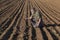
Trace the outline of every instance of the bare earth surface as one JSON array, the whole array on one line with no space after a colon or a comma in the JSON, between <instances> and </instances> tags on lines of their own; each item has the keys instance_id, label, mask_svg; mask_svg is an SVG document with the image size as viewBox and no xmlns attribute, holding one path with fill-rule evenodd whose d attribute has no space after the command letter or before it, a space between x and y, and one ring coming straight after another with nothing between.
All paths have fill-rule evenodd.
<instances>
[{"instance_id":1,"label":"bare earth surface","mask_svg":"<svg viewBox=\"0 0 60 40\"><path fill-rule=\"evenodd\" d=\"M60 0L0 0L0 40L60 40ZM38 28L34 28L31 24L31 21L29 20L25 20L26 17L30 17L30 11L32 7L33 9L33 7L40 11L42 14L42 19L41 17L42 20L40 25L42 26L36 27Z\"/></svg>"}]
</instances>

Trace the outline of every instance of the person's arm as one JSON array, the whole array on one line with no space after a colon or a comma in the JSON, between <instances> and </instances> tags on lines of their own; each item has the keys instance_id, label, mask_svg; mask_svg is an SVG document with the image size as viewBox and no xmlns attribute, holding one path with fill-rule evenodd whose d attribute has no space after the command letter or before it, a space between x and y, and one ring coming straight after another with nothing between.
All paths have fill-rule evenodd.
<instances>
[{"instance_id":1,"label":"person's arm","mask_svg":"<svg viewBox=\"0 0 60 40\"><path fill-rule=\"evenodd\" d=\"M24 18L27 19L31 19L32 18L32 14L29 18Z\"/></svg>"},{"instance_id":2,"label":"person's arm","mask_svg":"<svg viewBox=\"0 0 60 40\"><path fill-rule=\"evenodd\" d=\"M41 22L41 20L40 18L38 22L36 22L36 26L38 27L40 22Z\"/></svg>"},{"instance_id":3,"label":"person's arm","mask_svg":"<svg viewBox=\"0 0 60 40\"><path fill-rule=\"evenodd\" d=\"M40 18L39 21L37 23L38 25L41 21L41 20Z\"/></svg>"}]
</instances>

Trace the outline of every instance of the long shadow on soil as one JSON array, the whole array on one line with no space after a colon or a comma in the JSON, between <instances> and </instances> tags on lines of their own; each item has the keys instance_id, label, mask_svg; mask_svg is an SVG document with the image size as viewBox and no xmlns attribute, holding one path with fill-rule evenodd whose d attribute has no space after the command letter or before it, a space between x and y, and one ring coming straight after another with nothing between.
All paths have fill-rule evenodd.
<instances>
[{"instance_id":1,"label":"long shadow on soil","mask_svg":"<svg viewBox=\"0 0 60 40\"><path fill-rule=\"evenodd\" d=\"M43 21L42 18L39 26L39 27L43 36L43 38L44 40L48 40L48 38L46 34L43 30L44 24L43 25Z\"/></svg>"},{"instance_id":2,"label":"long shadow on soil","mask_svg":"<svg viewBox=\"0 0 60 40\"><path fill-rule=\"evenodd\" d=\"M48 24L44 26L48 27L53 26L53 27L58 26L60 26L60 24Z\"/></svg>"},{"instance_id":3,"label":"long shadow on soil","mask_svg":"<svg viewBox=\"0 0 60 40\"><path fill-rule=\"evenodd\" d=\"M39 25L39 27L42 33L44 40L48 40L48 38L46 34L43 30L44 25L45 26L47 27L54 26L52 27L59 26L60 26L60 24L49 24L45 25L42 18L42 15L40 15L41 17L41 21ZM51 33L51 31L47 29L53 38L54 40L58 40L58 39L55 35Z\"/></svg>"},{"instance_id":4,"label":"long shadow on soil","mask_svg":"<svg viewBox=\"0 0 60 40\"><path fill-rule=\"evenodd\" d=\"M39 25L39 27L43 36L43 38L44 40L48 40L48 38L46 34L43 29L44 25L44 23L42 18L42 14L43 13L39 12L40 13L40 17L41 21Z\"/></svg>"}]
</instances>

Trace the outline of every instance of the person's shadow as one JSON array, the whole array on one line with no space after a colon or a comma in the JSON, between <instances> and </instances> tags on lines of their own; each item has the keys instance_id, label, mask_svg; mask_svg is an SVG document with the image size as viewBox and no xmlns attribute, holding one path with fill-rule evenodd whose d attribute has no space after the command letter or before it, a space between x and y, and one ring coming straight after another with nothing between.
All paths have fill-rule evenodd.
<instances>
[{"instance_id":1,"label":"person's shadow","mask_svg":"<svg viewBox=\"0 0 60 40\"><path fill-rule=\"evenodd\" d=\"M54 26L52 27L60 26L60 24L55 24L57 23L53 24L44 24L43 18L42 17L42 13L39 11L40 18L41 20L39 24L39 28L41 29L45 26L47 27Z\"/></svg>"}]
</instances>

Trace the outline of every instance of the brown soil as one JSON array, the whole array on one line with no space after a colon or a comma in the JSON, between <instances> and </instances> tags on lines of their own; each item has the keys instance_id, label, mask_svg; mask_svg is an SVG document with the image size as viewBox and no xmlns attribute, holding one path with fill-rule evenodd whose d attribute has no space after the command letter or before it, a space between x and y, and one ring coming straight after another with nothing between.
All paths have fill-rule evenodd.
<instances>
[{"instance_id":1,"label":"brown soil","mask_svg":"<svg viewBox=\"0 0 60 40\"><path fill-rule=\"evenodd\" d=\"M0 0L0 40L60 40L60 0ZM40 11L42 13L41 17L42 15L41 20L42 18L40 26L36 28L35 28L31 25L31 21L29 20L25 20L26 17L30 17L30 11L32 7L33 9L33 7Z\"/></svg>"}]
</instances>

